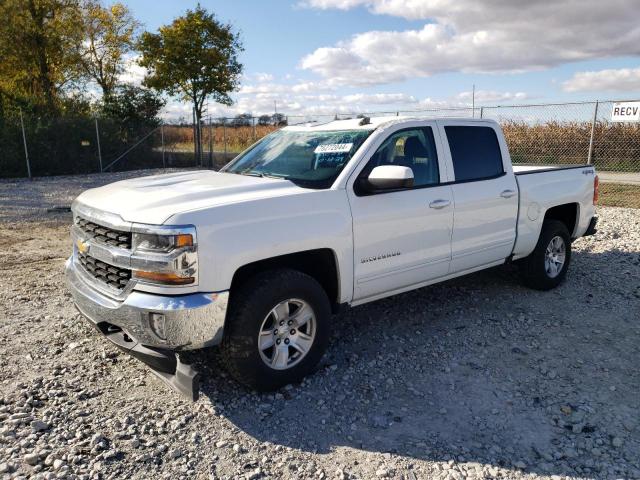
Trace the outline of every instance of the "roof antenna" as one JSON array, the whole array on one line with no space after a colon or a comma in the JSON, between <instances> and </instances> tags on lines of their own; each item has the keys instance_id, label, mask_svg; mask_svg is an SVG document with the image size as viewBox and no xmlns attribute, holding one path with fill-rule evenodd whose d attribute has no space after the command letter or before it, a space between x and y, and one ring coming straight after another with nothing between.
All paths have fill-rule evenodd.
<instances>
[{"instance_id":1,"label":"roof antenna","mask_svg":"<svg viewBox=\"0 0 640 480\"><path fill-rule=\"evenodd\" d=\"M367 125L371 123L370 118L371 117L363 116L359 123L360 126Z\"/></svg>"}]
</instances>

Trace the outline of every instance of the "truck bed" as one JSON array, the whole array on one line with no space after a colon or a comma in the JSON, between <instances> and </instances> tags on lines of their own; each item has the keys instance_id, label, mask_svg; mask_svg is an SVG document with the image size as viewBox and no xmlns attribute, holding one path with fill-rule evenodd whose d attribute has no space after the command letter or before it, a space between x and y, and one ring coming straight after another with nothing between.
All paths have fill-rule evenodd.
<instances>
[{"instance_id":1,"label":"truck bed","mask_svg":"<svg viewBox=\"0 0 640 480\"><path fill-rule=\"evenodd\" d=\"M516 176L520 197L516 243L514 249L514 258L520 258L529 254L533 249L538 239L544 217L544 212L555 205L573 204L578 205L576 226L570 235L575 238L583 235L586 230L593 215L593 203L594 169L593 165L577 165L514 165L513 169Z\"/></svg>"}]
</instances>

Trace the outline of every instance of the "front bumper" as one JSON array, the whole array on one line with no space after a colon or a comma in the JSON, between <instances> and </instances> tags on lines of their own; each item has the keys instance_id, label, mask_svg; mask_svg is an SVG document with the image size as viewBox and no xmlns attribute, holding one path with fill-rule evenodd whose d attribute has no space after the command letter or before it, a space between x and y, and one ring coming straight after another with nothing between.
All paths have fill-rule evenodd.
<instances>
[{"instance_id":1,"label":"front bumper","mask_svg":"<svg viewBox=\"0 0 640 480\"><path fill-rule=\"evenodd\" d=\"M119 328L142 345L169 350L192 350L220 343L222 338L229 294L228 292L210 293L200 293L171 296L132 291L122 300L112 299L94 289L84 280L77 264L70 258L64 267L68 285L78 310L102 332L105 325L111 325ZM152 322L151 313L164 316Z\"/></svg>"}]
</instances>

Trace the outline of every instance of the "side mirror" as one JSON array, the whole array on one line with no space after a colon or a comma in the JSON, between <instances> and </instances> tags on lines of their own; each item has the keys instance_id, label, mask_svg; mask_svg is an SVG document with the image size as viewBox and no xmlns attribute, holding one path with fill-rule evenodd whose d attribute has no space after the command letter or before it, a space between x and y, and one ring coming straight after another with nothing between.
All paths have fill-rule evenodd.
<instances>
[{"instance_id":1,"label":"side mirror","mask_svg":"<svg viewBox=\"0 0 640 480\"><path fill-rule=\"evenodd\" d=\"M414 184L414 177L412 169L404 166L388 165L383 165L374 168L368 176L368 183L371 190L387 190L407 188L411 188Z\"/></svg>"}]
</instances>

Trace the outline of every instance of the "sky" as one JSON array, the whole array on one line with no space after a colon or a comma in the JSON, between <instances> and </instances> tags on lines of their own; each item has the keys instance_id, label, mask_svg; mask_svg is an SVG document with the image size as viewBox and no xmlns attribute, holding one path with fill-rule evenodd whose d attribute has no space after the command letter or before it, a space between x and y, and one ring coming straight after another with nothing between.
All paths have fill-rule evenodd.
<instances>
[{"instance_id":1,"label":"sky","mask_svg":"<svg viewBox=\"0 0 640 480\"><path fill-rule=\"evenodd\" d=\"M223 1L202 0L200 4L239 32L244 46L240 59L244 66L240 89L233 96L235 103L230 107L209 103L208 113L215 116L249 113L258 115L276 111L290 115L311 115L424 109L471 104L474 84L476 105L524 104L605 99L640 99L640 0L400 0L245 0ZM169 0L122 0L150 32L195 6L198 2ZM169 118L190 118L191 106L172 98L167 104L164 115ZM139 81L144 72L133 63L124 78L131 81Z\"/></svg>"}]
</instances>

